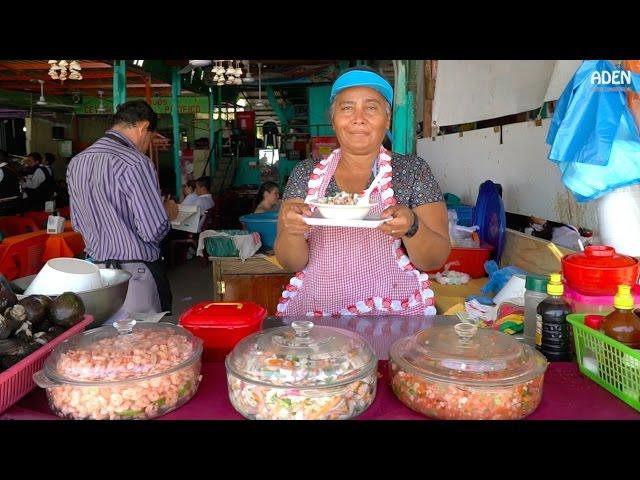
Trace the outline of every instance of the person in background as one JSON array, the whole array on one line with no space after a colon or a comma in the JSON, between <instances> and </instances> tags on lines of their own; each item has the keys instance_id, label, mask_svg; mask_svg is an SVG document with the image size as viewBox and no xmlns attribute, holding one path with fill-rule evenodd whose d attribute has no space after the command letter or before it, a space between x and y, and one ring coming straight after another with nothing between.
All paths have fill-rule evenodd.
<instances>
[{"instance_id":1,"label":"person in background","mask_svg":"<svg viewBox=\"0 0 640 480\"><path fill-rule=\"evenodd\" d=\"M107 323L122 319L133 313L149 314L172 311L172 295L161 254L160 243L170 230L170 221L178 216L178 207L174 201L169 199L163 202L154 165L146 154L157 129L158 116L145 100L128 101L119 106L113 118L112 127L104 136L71 160L67 172L72 224L74 229L82 234L86 245L86 251L99 268L120 268L132 274L123 307Z\"/></svg>"},{"instance_id":2,"label":"person in background","mask_svg":"<svg viewBox=\"0 0 640 480\"><path fill-rule=\"evenodd\" d=\"M213 207L215 203L210 192L209 183L209 177L201 177L195 181L195 192L198 196L196 203L201 209L202 214L207 210Z\"/></svg>"},{"instance_id":3,"label":"person in background","mask_svg":"<svg viewBox=\"0 0 640 480\"><path fill-rule=\"evenodd\" d=\"M55 182L55 176L52 169L52 164L55 162L56 158L52 153L44 153L43 166L48 171L52 179L54 179L54 184Z\"/></svg>"},{"instance_id":4,"label":"person in background","mask_svg":"<svg viewBox=\"0 0 640 480\"><path fill-rule=\"evenodd\" d=\"M214 207L215 203L210 192L209 187L209 177L201 177L195 181L196 185L195 192L198 196L196 203L200 208L200 218L199 231L201 230L203 225L206 213L209 209Z\"/></svg>"},{"instance_id":5,"label":"person in background","mask_svg":"<svg viewBox=\"0 0 640 480\"><path fill-rule=\"evenodd\" d=\"M195 191L196 187L196 183L194 180L190 180L183 186L183 192L185 197L181 203L183 205L195 205L198 200L198 195Z\"/></svg>"},{"instance_id":6,"label":"person in background","mask_svg":"<svg viewBox=\"0 0 640 480\"><path fill-rule=\"evenodd\" d=\"M60 179L55 183L57 183L56 192L56 208L60 208L69 206L69 196L67 184L65 179Z\"/></svg>"},{"instance_id":7,"label":"person in background","mask_svg":"<svg viewBox=\"0 0 640 480\"><path fill-rule=\"evenodd\" d=\"M17 172L11 164L8 154L5 150L0 150L0 216L11 216L21 212L22 192L19 177Z\"/></svg>"},{"instance_id":8,"label":"person in background","mask_svg":"<svg viewBox=\"0 0 640 480\"><path fill-rule=\"evenodd\" d=\"M257 195L258 204L254 212L255 213L262 213L279 210L280 202L280 193L278 184L271 181L269 181L262 184Z\"/></svg>"},{"instance_id":9,"label":"person in background","mask_svg":"<svg viewBox=\"0 0 640 480\"><path fill-rule=\"evenodd\" d=\"M30 153L25 161L25 167L29 173L25 178L22 185L23 190L27 197L26 202L26 209L32 211L43 211L45 207L45 203L53 198L55 187L51 171L43 161L42 155L37 152Z\"/></svg>"}]
</instances>

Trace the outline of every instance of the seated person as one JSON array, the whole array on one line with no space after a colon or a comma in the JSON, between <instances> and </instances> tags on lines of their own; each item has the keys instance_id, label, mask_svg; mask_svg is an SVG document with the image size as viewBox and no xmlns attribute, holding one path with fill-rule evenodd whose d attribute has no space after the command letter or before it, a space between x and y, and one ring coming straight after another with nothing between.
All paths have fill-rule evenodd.
<instances>
[{"instance_id":1,"label":"seated person","mask_svg":"<svg viewBox=\"0 0 640 480\"><path fill-rule=\"evenodd\" d=\"M257 195L258 204L254 212L255 213L263 213L278 210L280 205L280 193L278 184L272 181L268 181L262 184Z\"/></svg>"},{"instance_id":2,"label":"seated person","mask_svg":"<svg viewBox=\"0 0 640 480\"><path fill-rule=\"evenodd\" d=\"M198 195L199 194L195 193L196 187L196 182L193 180L189 180L183 187L184 198L181 204L184 205L195 205L198 199Z\"/></svg>"},{"instance_id":3,"label":"seated person","mask_svg":"<svg viewBox=\"0 0 640 480\"><path fill-rule=\"evenodd\" d=\"M214 207L215 203L209 190L209 177L201 177L195 181L195 192L198 196L198 200L194 203L200 207L200 212L201 216L200 221L200 226L199 230L201 229L207 210Z\"/></svg>"},{"instance_id":4,"label":"seated person","mask_svg":"<svg viewBox=\"0 0 640 480\"><path fill-rule=\"evenodd\" d=\"M6 216L15 215L22 212L22 192L19 178L16 167L12 163L6 151L0 149L0 216Z\"/></svg>"}]
</instances>

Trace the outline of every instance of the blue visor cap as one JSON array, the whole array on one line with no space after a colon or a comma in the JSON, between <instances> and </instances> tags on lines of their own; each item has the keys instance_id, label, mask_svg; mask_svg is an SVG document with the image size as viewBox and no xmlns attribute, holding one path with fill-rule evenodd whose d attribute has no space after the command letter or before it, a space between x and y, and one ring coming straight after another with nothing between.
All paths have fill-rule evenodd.
<instances>
[{"instance_id":1,"label":"blue visor cap","mask_svg":"<svg viewBox=\"0 0 640 480\"><path fill-rule=\"evenodd\" d=\"M348 88L355 87L368 87L376 90L385 98L389 105L393 105L393 90L388 81L376 73L362 70L353 70L345 73L338 78L334 83L331 90L330 103L334 103L333 102L338 93Z\"/></svg>"}]
</instances>

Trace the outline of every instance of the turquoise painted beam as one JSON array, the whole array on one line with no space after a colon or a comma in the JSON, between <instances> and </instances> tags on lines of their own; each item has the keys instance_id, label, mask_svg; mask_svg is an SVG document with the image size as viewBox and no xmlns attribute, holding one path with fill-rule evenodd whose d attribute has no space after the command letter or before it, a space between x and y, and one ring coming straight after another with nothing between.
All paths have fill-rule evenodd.
<instances>
[{"instance_id":1,"label":"turquoise painted beam","mask_svg":"<svg viewBox=\"0 0 640 480\"><path fill-rule=\"evenodd\" d=\"M216 169L216 158L214 146L215 134L215 124L213 116L214 112L215 104L215 99L213 90L210 86L209 91L209 145L210 149L209 160L210 172L212 177L214 176Z\"/></svg>"},{"instance_id":2,"label":"turquoise painted beam","mask_svg":"<svg viewBox=\"0 0 640 480\"><path fill-rule=\"evenodd\" d=\"M406 154L415 154L415 138L414 107L414 99L413 92L409 91L407 94L407 122L406 145Z\"/></svg>"},{"instance_id":3,"label":"turquoise painted beam","mask_svg":"<svg viewBox=\"0 0 640 480\"><path fill-rule=\"evenodd\" d=\"M126 102L126 60L116 60L114 63L113 88L113 107L115 113L119 105Z\"/></svg>"},{"instance_id":4,"label":"turquoise painted beam","mask_svg":"<svg viewBox=\"0 0 640 480\"><path fill-rule=\"evenodd\" d=\"M171 100L172 106L173 145L174 163L174 168L176 179L176 199L181 200L182 195L180 155L180 128L178 106L178 95L179 97L181 87L180 78L177 67L173 67L172 72L172 96Z\"/></svg>"},{"instance_id":5,"label":"turquoise painted beam","mask_svg":"<svg viewBox=\"0 0 640 480\"><path fill-rule=\"evenodd\" d=\"M276 98L272 87L268 85L267 90L268 99L271 106L279 120L281 124L281 132L284 134L289 131L288 124L288 120L285 113L279 104Z\"/></svg>"},{"instance_id":6,"label":"turquoise painted beam","mask_svg":"<svg viewBox=\"0 0 640 480\"><path fill-rule=\"evenodd\" d=\"M393 117L392 134L393 138L392 145L392 151L402 154L407 153L407 131L408 127L407 122L408 118L407 111L408 105L406 75L406 66L405 61L401 60L394 61L395 69L395 89L394 96Z\"/></svg>"}]
</instances>

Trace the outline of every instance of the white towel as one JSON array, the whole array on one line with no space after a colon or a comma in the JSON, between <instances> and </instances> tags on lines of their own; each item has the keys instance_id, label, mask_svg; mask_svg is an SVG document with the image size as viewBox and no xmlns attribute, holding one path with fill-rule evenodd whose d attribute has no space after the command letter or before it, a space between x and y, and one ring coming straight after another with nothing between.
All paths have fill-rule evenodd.
<instances>
[{"instance_id":1,"label":"white towel","mask_svg":"<svg viewBox=\"0 0 640 480\"><path fill-rule=\"evenodd\" d=\"M239 258L243 261L252 256L259 250L262 244L259 234L254 232L254 233L243 235L236 235L232 236L232 240L236 248L239 252ZM229 233L212 230L207 230L200 233L199 238L197 252L197 256L203 256L204 246L204 239L211 237L230 237Z\"/></svg>"}]
</instances>

